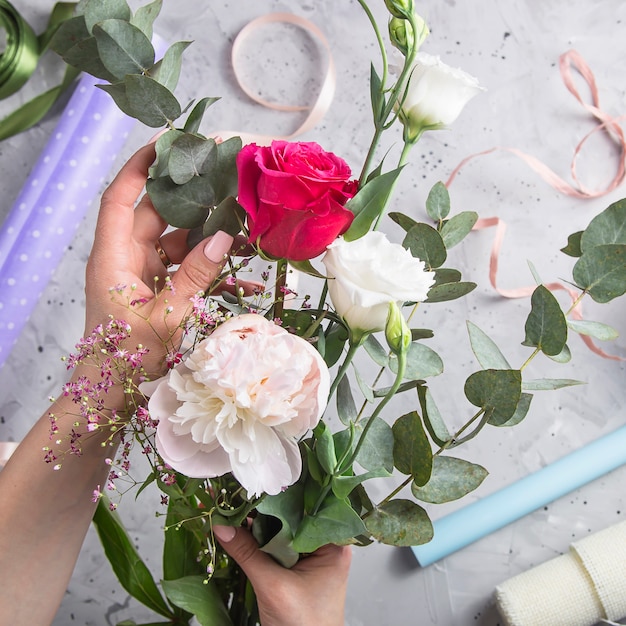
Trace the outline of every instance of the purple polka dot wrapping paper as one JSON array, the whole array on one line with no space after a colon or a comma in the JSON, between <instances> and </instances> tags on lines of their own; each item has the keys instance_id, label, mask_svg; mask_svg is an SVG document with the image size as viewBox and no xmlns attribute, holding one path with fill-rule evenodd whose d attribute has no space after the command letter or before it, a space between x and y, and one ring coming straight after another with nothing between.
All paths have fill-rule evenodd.
<instances>
[{"instance_id":1,"label":"purple polka dot wrapping paper","mask_svg":"<svg viewBox=\"0 0 626 626\"><path fill-rule=\"evenodd\" d=\"M136 121L121 113L108 94L96 88L97 79L85 75L80 80L45 148L30 174L0 230L0 366L5 361L56 267L70 244L88 208L99 193L106 174Z\"/></svg>"}]
</instances>

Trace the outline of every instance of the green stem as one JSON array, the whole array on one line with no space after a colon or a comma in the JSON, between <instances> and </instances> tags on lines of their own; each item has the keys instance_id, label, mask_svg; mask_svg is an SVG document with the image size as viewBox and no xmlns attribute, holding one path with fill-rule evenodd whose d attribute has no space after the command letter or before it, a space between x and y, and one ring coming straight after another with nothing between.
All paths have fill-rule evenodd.
<instances>
[{"instance_id":1,"label":"green stem","mask_svg":"<svg viewBox=\"0 0 626 626\"><path fill-rule=\"evenodd\" d=\"M329 401L335 392L338 385L341 381L345 375L357 351L361 344L361 342L351 343L349 344L349 348L345 358L336 376L331 385L329 393Z\"/></svg>"},{"instance_id":2,"label":"green stem","mask_svg":"<svg viewBox=\"0 0 626 626\"><path fill-rule=\"evenodd\" d=\"M275 319L282 319L284 308L284 299L285 295L283 290L286 284L287 268L287 262L285 259L281 259L277 261L276 270L276 276L274 300L273 315Z\"/></svg>"},{"instance_id":3,"label":"green stem","mask_svg":"<svg viewBox=\"0 0 626 626\"><path fill-rule=\"evenodd\" d=\"M338 468L339 473L353 464L367 436L369 429L383 409L393 397L401 384L406 370L406 354L402 353L398 355L398 369L394 383L378 405L374 410L363 430L355 448L347 463L344 463L342 468Z\"/></svg>"}]
</instances>

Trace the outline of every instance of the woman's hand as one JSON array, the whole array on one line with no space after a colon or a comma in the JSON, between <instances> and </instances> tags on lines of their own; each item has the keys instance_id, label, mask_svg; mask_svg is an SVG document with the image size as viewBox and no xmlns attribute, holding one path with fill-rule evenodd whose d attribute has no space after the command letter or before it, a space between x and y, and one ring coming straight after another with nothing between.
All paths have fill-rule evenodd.
<instances>
[{"instance_id":1,"label":"woman's hand","mask_svg":"<svg viewBox=\"0 0 626 626\"><path fill-rule=\"evenodd\" d=\"M269 555L260 550L256 540L246 528L237 528L226 526L215 526L213 530L225 551L237 561L249 579L256 593L262 626L343 626L348 576L351 559L351 548L347 546L326 545L301 560L292 569L286 569L273 560Z\"/></svg>"},{"instance_id":2,"label":"woman's hand","mask_svg":"<svg viewBox=\"0 0 626 626\"><path fill-rule=\"evenodd\" d=\"M163 235L168 224L157 213L146 195L135 205L146 183L148 169L155 157L154 144L149 144L133 155L103 194L94 243L86 270L86 333L90 333L98 324L106 325L110 316L124 320L132 326L130 341L133 347L140 344L150 350L143 363L150 375L161 375L167 350L177 349L181 334L178 324L190 310L190 300L194 295L211 287L219 276L225 260L233 245L233 237L221 231L189 250L186 243L187 230L179 230ZM172 274L170 286L166 286L168 271L157 249L158 243L168 259L181 266ZM254 287L254 283L238 283L249 294ZM120 290L111 292L112 287Z\"/></svg>"}]
</instances>

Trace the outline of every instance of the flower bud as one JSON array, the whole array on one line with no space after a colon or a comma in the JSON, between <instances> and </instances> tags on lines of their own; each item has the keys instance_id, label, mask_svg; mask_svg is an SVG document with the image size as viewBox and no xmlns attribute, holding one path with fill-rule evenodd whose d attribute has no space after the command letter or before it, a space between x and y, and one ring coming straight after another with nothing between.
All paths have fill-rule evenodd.
<instances>
[{"instance_id":1,"label":"flower bud","mask_svg":"<svg viewBox=\"0 0 626 626\"><path fill-rule=\"evenodd\" d=\"M390 42L406 57L414 45L414 37L412 28L409 22L404 19L396 17L393 17L388 23Z\"/></svg>"},{"instance_id":2,"label":"flower bud","mask_svg":"<svg viewBox=\"0 0 626 626\"><path fill-rule=\"evenodd\" d=\"M385 328L385 334L388 345L391 351L397 355L407 353L411 340L411 332L397 303L393 300L389 305L387 321Z\"/></svg>"},{"instance_id":3,"label":"flower bud","mask_svg":"<svg viewBox=\"0 0 626 626\"><path fill-rule=\"evenodd\" d=\"M385 4L390 13L396 18L405 18L412 14L414 5L413 0L385 0Z\"/></svg>"}]
</instances>

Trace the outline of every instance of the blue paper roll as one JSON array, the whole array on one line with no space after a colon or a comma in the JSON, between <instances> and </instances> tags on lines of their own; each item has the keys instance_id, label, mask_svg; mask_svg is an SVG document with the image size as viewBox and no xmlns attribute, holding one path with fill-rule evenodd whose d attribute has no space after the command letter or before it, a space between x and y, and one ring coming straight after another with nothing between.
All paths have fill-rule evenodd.
<instances>
[{"instance_id":1,"label":"blue paper roll","mask_svg":"<svg viewBox=\"0 0 626 626\"><path fill-rule=\"evenodd\" d=\"M482 538L514 521L626 463L626 425L609 434L605 435L543 468L494 493L489 495L434 522L434 537L429 543L413 547L413 551L420 565L424 567Z\"/></svg>"}]
</instances>

